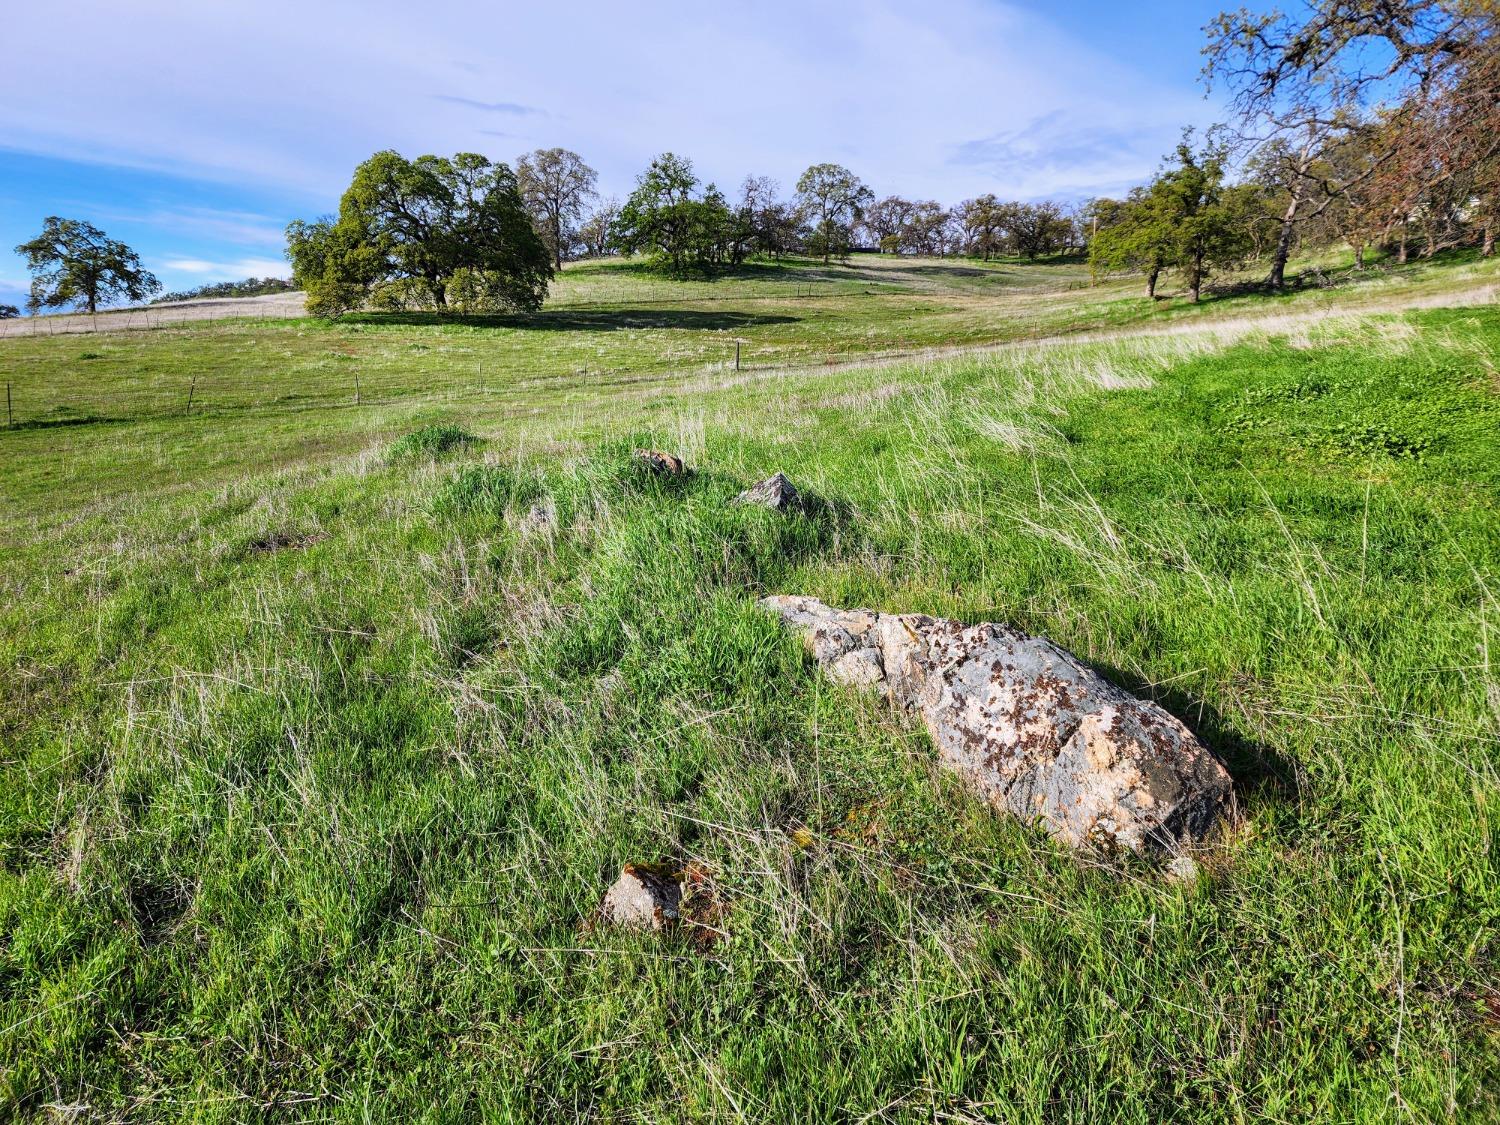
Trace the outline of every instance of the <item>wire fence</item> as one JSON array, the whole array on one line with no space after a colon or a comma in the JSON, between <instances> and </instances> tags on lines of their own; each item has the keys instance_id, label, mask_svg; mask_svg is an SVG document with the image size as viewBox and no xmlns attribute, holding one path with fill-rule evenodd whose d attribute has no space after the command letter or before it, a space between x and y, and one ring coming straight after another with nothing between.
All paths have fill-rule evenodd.
<instances>
[{"instance_id":1,"label":"wire fence","mask_svg":"<svg viewBox=\"0 0 1500 1125\"><path fill-rule=\"evenodd\" d=\"M447 364L437 385L431 372L392 363L371 367L336 352L287 376L241 366L182 368L168 372L113 366L106 381L87 377L89 364L106 356L86 351L67 360L61 368L51 364L43 378L16 377L17 364L7 370L0 350L0 374L4 395L3 432L92 424L159 421L174 418L282 413L419 403L426 405L481 405L533 390L545 396L574 381L608 387L650 378L778 370L770 365L754 365L745 338L724 340L721 357L692 368L663 367L660 355L644 355L618 366L594 363L548 371L494 369L482 359Z\"/></svg>"}]
</instances>

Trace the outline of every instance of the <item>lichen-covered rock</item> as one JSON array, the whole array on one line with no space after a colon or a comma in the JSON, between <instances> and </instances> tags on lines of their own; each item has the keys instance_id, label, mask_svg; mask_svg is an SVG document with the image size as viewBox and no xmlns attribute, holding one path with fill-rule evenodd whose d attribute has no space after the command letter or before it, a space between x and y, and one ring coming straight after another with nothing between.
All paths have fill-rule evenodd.
<instances>
[{"instance_id":1,"label":"lichen-covered rock","mask_svg":"<svg viewBox=\"0 0 1500 1125\"><path fill-rule=\"evenodd\" d=\"M602 923L629 929L659 930L678 920L681 897L680 883L669 873L646 865L626 864L618 881L609 888L600 904L599 917Z\"/></svg>"},{"instance_id":2,"label":"lichen-covered rock","mask_svg":"<svg viewBox=\"0 0 1500 1125\"><path fill-rule=\"evenodd\" d=\"M736 503L760 505L776 511L784 511L801 505L800 494L783 472L778 471L771 477L759 482L737 496Z\"/></svg>"},{"instance_id":3,"label":"lichen-covered rock","mask_svg":"<svg viewBox=\"0 0 1500 1125\"><path fill-rule=\"evenodd\" d=\"M999 624L966 625L933 617L836 610L813 598L775 595L761 601L806 635L809 650L835 681L879 689L897 705L920 713L943 763L957 772L994 807L1042 824L1054 836L1074 846L1099 845L1137 851L1175 848L1205 836L1227 811L1232 783L1223 766L1179 721L1154 704L1129 695L1050 642Z\"/></svg>"}]
</instances>

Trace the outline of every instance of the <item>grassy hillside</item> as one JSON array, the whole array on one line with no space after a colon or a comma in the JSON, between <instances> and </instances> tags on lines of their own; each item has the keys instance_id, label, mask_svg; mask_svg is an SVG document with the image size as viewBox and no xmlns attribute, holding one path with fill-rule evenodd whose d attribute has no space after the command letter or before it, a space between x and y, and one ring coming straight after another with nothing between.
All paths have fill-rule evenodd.
<instances>
[{"instance_id":1,"label":"grassy hillside","mask_svg":"<svg viewBox=\"0 0 1500 1125\"><path fill-rule=\"evenodd\" d=\"M1282 299L1150 306L1125 282L1088 290L1073 267L859 261L851 272L802 265L711 284L661 282L616 263L568 272L557 304L532 322L283 322L0 342L8 377L48 408L0 438L6 520L0 638L0 1103L23 1118L258 1120L1056 1121L1484 1119L1500 1115L1497 841L1500 678L1490 656L1500 618L1500 323L1493 265L1459 261ZM1232 768L1243 819L1200 856L1205 878L1183 889L1141 860L1070 854L982 807L936 769L926 739L873 701L829 686L753 598L800 591L840 604L1010 622L1053 639L1184 719ZM684 862L713 906L695 930L638 938L588 924L601 893L626 861ZM797 516L728 505L736 491L779 468L822 501ZM637 444L681 452L699 471L681 483L641 477L628 453ZM987 351L860 364L873 353L963 343L1003 344ZM194 414L177 409L197 371Z\"/></svg>"}]
</instances>

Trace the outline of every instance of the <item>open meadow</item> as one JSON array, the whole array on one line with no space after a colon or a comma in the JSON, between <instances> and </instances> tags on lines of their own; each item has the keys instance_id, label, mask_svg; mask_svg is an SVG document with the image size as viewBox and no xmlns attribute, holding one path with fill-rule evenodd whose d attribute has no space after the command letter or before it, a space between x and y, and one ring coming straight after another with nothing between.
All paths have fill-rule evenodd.
<instances>
[{"instance_id":1,"label":"open meadow","mask_svg":"<svg viewBox=\"0 0 1500 1125\"><path fill-rule=\"evenodd\" d=\"M0 437L0 1116L42 1120L361 1121L1472 1121L1500 1119L1500 266L1461 253L1358 273L1327 262L1330 283L1280 295L1148 302L1137 277L1090 285L1087 265L855 255L850 265L769 261L712 282L666 280L624 260L570 264L537 314L229 320L138 330L0 339L16 424ZM801 592L841 605L1005 623L1051 638L1120 686L1161 703L1226 763L1235 783L1236 819L1197 853L1197 882L1171 882L1152 858L1067 851L1030 825L997 816L936 766L926 734L872 697L830 684L755 598ZM600 895L628 861L681 867L706 905L679 931L634 935L593 925ZM788 514L729 503L737 492L781 469L815 502ZM630 455L639 446L682 455L692 475L653 478Z\"/></svg>"}]
</instances>

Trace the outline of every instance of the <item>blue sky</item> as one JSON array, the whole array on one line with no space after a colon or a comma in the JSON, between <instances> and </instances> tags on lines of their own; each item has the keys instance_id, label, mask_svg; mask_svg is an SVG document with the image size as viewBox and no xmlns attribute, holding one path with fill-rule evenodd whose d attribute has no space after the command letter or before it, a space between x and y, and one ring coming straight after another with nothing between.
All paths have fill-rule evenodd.
<instances>
[{"instance_id":1,"label":"blue sky","mask_svg":"<svg viewBox=\"0 0 1500 1125\"><path fill-rule=\"evenodd\" d=\"M730 191L749 173L774 176L788 190L804 166L828 159L849 165L875 189L950 203L988 190L1013 198L1080 197L1119 190L1149 174L1186 124L1208 124L1217 114L1197 84L1201 27L1225 1L1136 4L1026 0L762 0L758 3L620 3L585 0L546 5L455 0L429 5L388 2L117 0L75 0L69 4L23 5L6 15L0 90L0 302L22 303L26 281L23 262L8 249L35 234L46 214L87 219L135 247L170 289L285 270L280 233L289 219L331 212L356 162L384 147L409 154L474 150L505 161L538 146L573 147L599 170L602 190L622 197L651 156L667 149L692 158L701 175Z\"/></svg>"}]
</instances>

